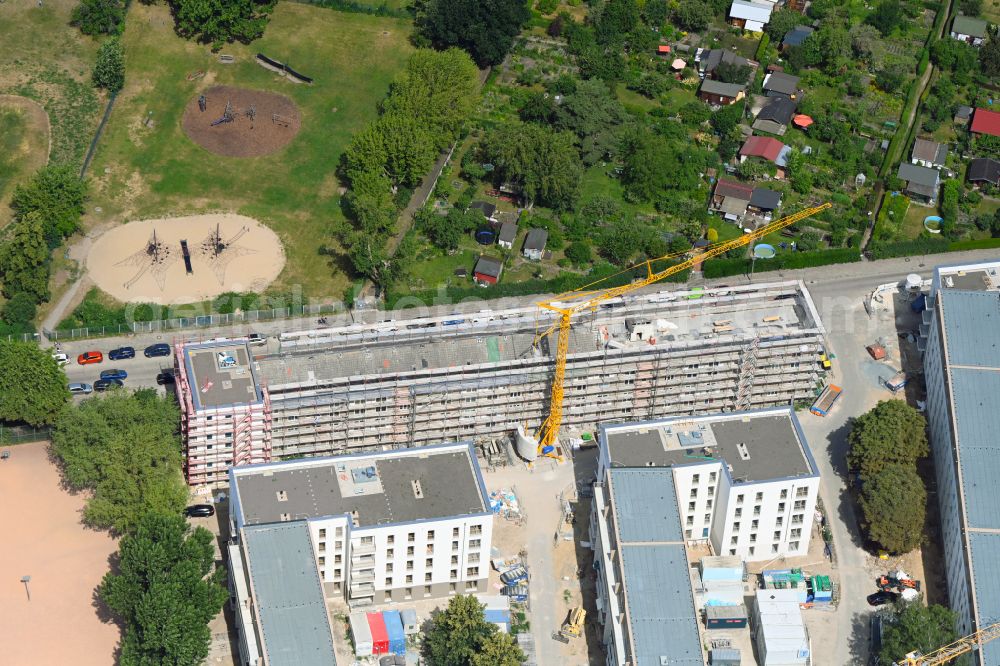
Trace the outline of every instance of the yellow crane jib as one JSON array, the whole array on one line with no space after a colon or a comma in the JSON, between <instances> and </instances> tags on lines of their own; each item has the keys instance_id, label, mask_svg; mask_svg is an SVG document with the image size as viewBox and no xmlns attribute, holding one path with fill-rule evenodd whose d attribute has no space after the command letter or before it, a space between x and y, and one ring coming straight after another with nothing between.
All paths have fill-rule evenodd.
<instances>
[{"instance_id":1,"label":"yellow crane jib","mask_svg":"<svg viewBox=\"0 0 1000 666\"><path fill-rule=\"evenodd\" d=\"M562 420L565 375L569 342L569 335L573 315L586 310L596 310L600 303L651 285L705 260L745 246L757 240L830 208L832 204L828 203L804 209L734 239L708 246L702 252L689 256L684 260L659 271L654 271L654 263L675 258L688 253L679 253L648 260L573 291L564 293L537 303L540 307L559 314L559 320L534 338L536 345L545 337L558 330L554 372L550 395L550 406L548 415L537 433L539 453L552 457L558 457L556 444ZM626 272L633 271L637 268L645 268L645 277L623 285L601 288L601 284Z\"/></svg>"},{"instance_id":2,"label":"yellow crane jib","mask_svg":"<svg viewBox=\"0 0 1000 666\"><path fill-rule=\"evenodd\" d=\"M916 652L912 652L906 655L903 660L898 662L893 666L940 666L950 663L959 656L971 652L976 649L1000 636L1000 623L994 623L967 636L961 638L926 655Z\"/></svg>"}]
</instances>

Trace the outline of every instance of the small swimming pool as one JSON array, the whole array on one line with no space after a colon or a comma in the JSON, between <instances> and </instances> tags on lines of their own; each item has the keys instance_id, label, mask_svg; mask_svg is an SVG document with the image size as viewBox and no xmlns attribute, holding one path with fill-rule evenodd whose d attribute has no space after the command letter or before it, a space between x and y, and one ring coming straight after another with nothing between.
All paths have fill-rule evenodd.
<instances>
[{"instance_id":1,"label":"small swimming pool","mask_svg":"<svg viewBox=\"0 0 1000 666\"><path fill-rule=\"evenodd\" d=\"M932 215L925 217L923 224L925 229L930 233L935 234L941 233L941 229L942 217L935 215Z\"/></svg>"}]
</instances>

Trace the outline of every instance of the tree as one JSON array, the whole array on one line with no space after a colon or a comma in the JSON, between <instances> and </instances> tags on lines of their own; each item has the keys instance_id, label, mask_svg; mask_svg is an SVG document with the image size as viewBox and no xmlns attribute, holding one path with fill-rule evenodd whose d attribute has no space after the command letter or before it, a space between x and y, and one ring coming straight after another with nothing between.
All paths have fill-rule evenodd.
<instances>
[{"instance_id":1,"label":"tree","mask_svg":"<svg viewBox=\"0 0 1000 666\"><path fill-rule=\"evenodd\" d=\"M32 212L37 212L44 228L46 240L50 247L57 247L61 240L77 230L80 217L83 213L88 189L87 182L82 180L74 167L67 165L49 165L39 170L28 183L18 185L13 194L10 204L17 218L22 219Z\"/></svg>"},{"instance_id":2,"label":"tree","mask_svg":"<svg viewBox=\"0 0 1000 666\"><path fill-rule=\"evenodd\" d=\"M483 160L495 165L493 174L497 182L507 182L515 184L528 203L536 202L546 206L562 210L571 208L576 200L582 173L579 154L574 144L574 134L567 132L559 132L538 125L513 122L495 128L486 134L480 145Z\"/></svg>"},{"instance_id":3,"label":"tree","mask_svg":"<svg viewBox=\"0 0 1000 666\"><path fill-rule=\"evenodd\" d=\"M974 17L979 15L982 11L982 0L960 0L958 4L961 13L965 15Z\"/></svg>"},{"instance_id":4,"label":"tree","mask_svg":"<svg viewBox=\"0 0 1000 666\"><path fill-rule=\"evenodd\" d=\"M681 0L677 5L673 13L673 21L679 28L690 31L700 31L705 29L712 20L713 16L711 7L702 0Z\"/></svg>"},{"instance_id":5,"label":"tree","mask_svg":"<svg viewBox=\"0 0 1000 666\"><path fill-rule=\"evenodd\" d=\"M580 148L581 158L584 164L590 166L603 159L618 146L618 128L626 121L627 113L618 99L614 97L606 84L598 79L582 80L573 93L566 95L556 112L555 124L556 128L570 130L577 136Z\"/></svg>"},{"instance_id":6,"label":"tree","mask_svg":"<svg viewBox=\"0 0 1000 666\"><path fill-rule=\"evenodd\" d=\"M123 89L125 77L125 67L124 52L119 37L114 37L104 42L99 49L93 75L94 84L98 87L106 89L110 93L115 93Z\"/></svg>"},{"instance_id":7,"label":"tree","mask_svg":"<svg viewBox=\"0 0 1000 666\"><path fill-rule=\"evenodd\" d=\"M50 353L41 349L34 343L0 340L0 421L22 422L35 426L51 423L69 399L65 374Z\"/></svg>"},{"instance_id":8,"label":"tree","mask_svg":"<svg viewBox=\"0 0 1000 666\"><path fill-rule=\"evenodd\" d=\"M749 65L727 62L720 62L714 70L714 74L717 79L725 83L736 83L745 84L749 79L752 71Z\"/></svg>"},{"instance_id":9,"label":"tree","mask_svg":"<svg viewBox=\"0 0 1000 666\"><path fill-rule=\"evenodd\" d=\"M480 645L478 653L474 654L469 662L471 666L519 666L525 661L525 656L516 643L513 637L504 632L496 631L488 636Z\"/></svg>"},{"instance_id":10,"label":"tree","mask_svg":"<svg viewBox=\"0 0 1000 666\"><path fill-rule=\"evenodd\" d=\"M893 93L900 89L905 79L905 74L901 71L897 69L885 69L880 71L876 74L875 83L880 89L888 93Z\"/></svg>"},{"instance_id":11,"label":"tree","mask_svg":"<svg viewBox=\"0 0 1000 666\"><path fill-rule=\"evenodd\" d=\"M176 32L181 36L188 39L194 38L203 43L211 43L213 49L218 50L225 43L239 42L248 43L261 37L278 0L169 0L174 15Z\"/></svg>"},{"instance_id":12,"label":"tree","mask_svg":"<svg viewBox=\"0 0 1000 666\"><path fill-rule=\"evenodd\" d=\"M634 141L630 147L624 150L624 169L622 175L622 180L629 198L634 201L655 201L666 188L672 176L676 174L679 166L673 148L659 135L652 135L644 140Z\"/></svg>"},{"instance_id":13,"label":"tree","mask_svg":"<svg viewBox=\"0 0 1000 666\"><path fill-rule=\"evenodd\" d=\"M211 638L208 624L221 610L228 597L224 569L214 567L214 536L203 527L192 528L179 513L169 514L152 512L144 515L138 523L135 533L124 537L119 546L119 564L117 570L106 573L98 589L99 596L123 622L124 630L119 661L123 665L168 664L175 666L197 666L207 659Z\"/></svg>"},{"instance_id":14,"label":"tree","mask_svg":"<svg viewBox=\"0 0 1000 666\"><path fill-rule=\"evenodd\" d=\"M524 657L514 643L492 638L499 632L495 625L486 622L483 611L484 606L473 596L457 595L449 600L448 607L432 617L432 628L427 632L423 646L424 656L432 666L476 666L518 664Z\"/></svg>"},{"instance_id":15,"label":"tree","mask_svg":"<svg viewBox=\"0 0 1000 666\"><path fill-rule=\"evenodd\" d=\"M979 60L982 72L987 76L993 78L1000 76L1000 39L997 28L991 28L987 40L979 47Z\"/></svg>"},{"instance_id":16,"label":"tree","mask_svg":"<svg viewBox=\"0 0 1000 666\"><path fill-rule=\"evenodd\" d=\"M13 327L13 331L28 333L32 328L31 324L37 313L37 303L33 295L23 292L19 292L12 295L3 306L2 319L5 323Z\"/></svg>"},{"instance_id":17,"label":"tree","mask_svg":"<svg viewBox=\"0 0 1000 666\"><path fill-rule=\"evenodd\" d=\"M0 249L0 272L4 279L2 292L8 299L18 293L30 294L35 304L47 300L49 296L48 286L50 253L46 242L42 223L38 212L32 211L12 224L8 240Z\"/></svg>"},{"instance_id":18,"label":"tree","mask_svg":"<svg viewBox=\"0 0 1000 666\"><path fill-rule=\"evenodd\" d=\"M891 34L896 27L902 25L904 17L902 9L899 0L881 0L872 14L868 17L867 22L875 27L884 36Z\"/></svg>"},{"instance_id":19,"label":"tree","mask_svg":"<svg viewBox=\"0 0 1000 666\"><path fill-rule=\"evenodd\" d=\"M639 10L635 0L607 0L600 12L595 25L595 35L599 43L608 45L621 43L639 22Z\"/></svg>"},{"instance_id":20,"label":"tree","mask_svg":"<svg viewBox=\"0 0 1000 666\"><path fill-rule=\"evenodd\" d=\"M586 241L574 241L567 246L564 252L565 256L576 266L582 266L592 262L592 254L591 247Z\"/></svg>"},{"instance_id":21,"label":"tree","mask_svg":"<svg viewBox=\"0 0 1000 666\"><path fill-rule=\"evenodd\" d=\"M619 266L628 265L640 250L643 242L643 232L636 220L632 218L624 218L616 221L611 227L604 230L599 241L599 249L601 253L608 261Z\"/></svg>"},{"instance_id":22,"label":"tree","mask_svg":"<svg viewBox=\"0 0 1000 666\"><path fill-rule=\"evenodd\" d=\"M372 172L363 172L356 175L351 184L351 189L344 198L344 203L348 216L365 232L374 235L384 235L392 231L395 223L396 207L392 197L390 182L386 176Z\"/></svg>"},{"instance_id":23,"label":"tree","mask_svg":"<svg viewBox=\"0 0 1000 666\"><path fill-rule=\"evenodd\" d=\"M772 43L779 44L783 41L785 34L798 25L803 23L804 19L801 13L791 9L786 8L772 13L768 22L763 29L769 36Z\"/></svg>"},{"instance_id":24,"label":"tree","mask_svg":"<svg viewBox=\"0 0 1000 666\"><path fill-rule=\"evenodd\" d=\"M82 33L92 36L103 34L118 34L122 31L125 15L125 6L122 0L83 0L72 10L70 24L79 28Z\"/></svg>"},{"instance_id":25,"label":"tree","mask_svg":"<svg viewBox=\"0 0 1000 666\"><path fill-rule=\"evenodd\" d=\"M763 178L769 171L768 164L762 160L752 158L742 161L737 168L737 173L741 179L753 181Z\"/></svg>"},{"instance_id":26,"label":"tree","mask_svg":"<svg viewBox=\"0 0 1000 666\"><path fill-rule=\"evenodd\" d=\"M863 478L878 473L888 465L897 464L912 466L920 459L928 456L929 448L925 432L926 421L923 415L905 402L900 400L880 401L873 409L854 419L848 439L849 448L847 459L850 469L859 470Z\"/></svg>"},{"instance_id":27,"label":"tree","mask_svg":"<svg viewBox=\"0 0 1000 666\"><path fill-rule=\"evenodd\" d=\"M85 400L77 408L65 407L55 421L52 436L52 451L61 460L64 480L72 489L92 491L84 510L84 522L93 527L107 529L119 534L127 534L134 530L143 515L150 512L180 513L188 496L181 474L181 445L178 431L179 413L175 402L167 397L161 397L151 388L128 393L124 390L113 391L101 397ZM61 386L65 393L65 377Z\"/></svg>"},{"instance_id":28,"label":"tree","mask_svg":"<svg viewBox=\"0 0 1000 666\"><path fill-rule=\"evenodd\" d=\"M926 508L926 491L921 478L912 464L893 463L883 466L879 472L863 475L863 485L859 502L868 539L890 553L906 553L921 544Z\"/></svg>"},{"instance_id":29,"label":"tree","mask_svg":"<svg viewBox=\"0 0 1000 666\"><path fill-rule=\"evenodd\" d=\"M421 34L439 49L456 46L466 50L481 68L501 63L513 44L514 39L531 16L527 4L522 0L429 0L422 12L418 12L416 24Z\"/></svg>"},{"instance_id":30,"label":"tree","mask_svg":"<svg viewBox=\"0 0 1000 666\"><path fill-rule=\"evenodd\" d=\"M435 246L447 251L453 251L457 249L462 236L476 229L484 219L478 210L461 210L454 207L444 216L438 214L431 209L421 216L421 226L424 232Z\"/></svg>"},{"instance_id":31,"label":"tree","mask_svg":"<svg viewBox=\"0 0 1000 666\"><path fill-rule=\"evenodd\" d=\"M642 17L647 26L651 28L660 28L665 22L669 14L669 8L667 0L647 0L642 9Z\"/></svg>"},{"instance_id":32,"label":"tree","mask_svg":"<svg viewBox=\"0 0 1000 666\"><path fill-rule=\"evenodd\" d=\"M869 24L857 24L850 29L851 48L855 55L869 63L874 65L876 60L876 55L880 53L883 45L882 38L877 28Z\"/></svg>"},{"instance_id":33,"label":"tree","mask_svg":"<svg viewBox=\"0 0 1000 666\"><path fill-rule=\"evenodd\" d=\"M947 645L960 638L955 628L957 616L955 612L941 605L932 605L925 607L919 603L904 603L895 612L895 621L883 622L882 649L879 655L880 663L889 664L902 662L906 654L916 650L924 654L928 654L943 646Z\"/></svg>"}]
</instances>

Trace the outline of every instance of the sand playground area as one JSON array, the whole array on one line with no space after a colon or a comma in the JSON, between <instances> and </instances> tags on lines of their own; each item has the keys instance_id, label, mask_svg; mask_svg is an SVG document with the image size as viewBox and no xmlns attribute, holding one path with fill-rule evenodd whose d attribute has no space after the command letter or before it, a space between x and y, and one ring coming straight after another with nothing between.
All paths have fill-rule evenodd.
<instances>
[{"instance_id":1,"label":"sand playground area","mask_svg":"<svg viewBox=\"0 0 1000 666\"><path fill-rule=\"evenodd\" d=\"M111 229L94 241L86 260L88 275L100 289L122 302L145 302L166 305L205 301L226 292L262 291L279 276L284 266L285 257L280 240L273 231L252 218L233 214L212 214L194 216L137 221Z\"/></svg>"},{"instance_id":2,"label":"sand playground area","mask_svg":"<svg viewBox=\"0 0 1000 666\"><path fill-rule=\"evenodd\" d=\"M0 556L0 662L5 666L32 666L63 664L82 666L111 666L120 636L118 625L100 616L108 611L95 605L95 590L109 567L109 557L117 550L117 543L105 532L83 527L81 519L85 498L82 494L72 495L61 488L59 471L48 457L46 441L10 447L10 458L0 462L0 506L5 507L3 541ZM31 597L29 602L22 576L31 576L28 585Z\"/></svg>"}]
</instances>

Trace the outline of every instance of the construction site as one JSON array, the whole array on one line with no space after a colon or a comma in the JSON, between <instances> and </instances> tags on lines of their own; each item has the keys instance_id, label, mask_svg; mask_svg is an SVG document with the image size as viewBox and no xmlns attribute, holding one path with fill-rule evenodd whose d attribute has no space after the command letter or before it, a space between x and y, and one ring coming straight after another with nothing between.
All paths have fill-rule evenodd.
<instances>
[{"instance_id":1,"label":"construction site","mask_svg":"<svg viewBox=\"0 0 1000 666\"><path fill-rule=\"evenodd\" d=\"M283 333L279 353L254 358L246 341L177 345L178 383L190 484L225 483L227 466L302 456L396 449L448 441L508 441L519 428L529 435L537 431L548 416L557 337L537 335L558 320L558 315L536 307ZM798 281L706 290L654 291L611 299L575 318L567 343L560 446L603 423L744 410L811 400L821 384L825 334L807 289Z\"/></svg>"}]
</instances>

